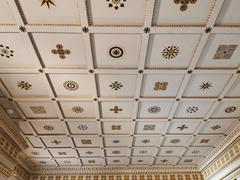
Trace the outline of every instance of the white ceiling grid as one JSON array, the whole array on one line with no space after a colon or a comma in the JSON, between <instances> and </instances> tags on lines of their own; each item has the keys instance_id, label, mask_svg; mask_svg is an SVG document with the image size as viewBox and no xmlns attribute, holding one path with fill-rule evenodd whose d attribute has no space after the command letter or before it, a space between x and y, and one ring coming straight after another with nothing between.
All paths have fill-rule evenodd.
<instances>
[{"instance_id":1,"label":"white ceiling grid","mask_svg":"<svg viewBox=\"0 0 240 180\"><path fill-rule=\"evenodd\" d=\"M32 166L67 166L174 165L198 165L225 136L239 123L240 109L240 79L239 75L240 35L240 16L237 9L240 5L239 0L185 0L181 2L177 0L60 0L19 1L5 0L0 2L0 90L0 105L9 115L17 125L30 147L25 151L26 159Z\"/></svg>"}]
</instances>

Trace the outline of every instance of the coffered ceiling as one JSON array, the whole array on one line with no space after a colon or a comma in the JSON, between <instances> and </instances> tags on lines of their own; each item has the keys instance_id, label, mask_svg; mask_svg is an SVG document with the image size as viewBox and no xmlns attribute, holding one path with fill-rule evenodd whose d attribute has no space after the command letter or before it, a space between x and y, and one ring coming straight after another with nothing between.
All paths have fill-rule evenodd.
<instances>
[{"instance_id":1,"label":"coffered ceiling","mask_svg":"<svg viewBox=\"0 0 240 180\"><path fill-rule=\"evenodd\" d=\"M11 118L29 145L22 155L31 166L85 166L186 165L197 166L239 122L240 110L240 26L239 0L85 0L15 0L0 0L0 9L0 105Z\"/></svg>"}]
</instances>

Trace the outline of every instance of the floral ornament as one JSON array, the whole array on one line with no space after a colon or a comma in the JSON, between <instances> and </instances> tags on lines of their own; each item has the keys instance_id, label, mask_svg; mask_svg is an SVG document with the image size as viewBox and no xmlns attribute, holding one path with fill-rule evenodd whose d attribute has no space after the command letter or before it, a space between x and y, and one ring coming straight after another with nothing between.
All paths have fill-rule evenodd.
<instances>
[{"instance_id":1,"label":"floral ornament","mask_svg":"<svg viewBox=\"0 0 240 180\"><path fill-rule=\"evenodd\" d=\"M71 53L72 52L68 49L64 49L63 46L64 45L58 44L56 46L57 49L53 49L51 50L52 54L58 55L56 54L58 54L60 59L66 59L66 55L70 55Z\"/></svg>"},{"instance_id":2,"label":"floral ornament","mask_svg":"<svg viewBox=\"0 0 240 180\"><path fill-rule=\"evenodd\" d=\"M177 4L181 4L180 9L180 11L186 11L188 7L188 6L190 3L193 4L197 2L197 0L174 0L174 3Z\"/></svg>"},{"instance_id":3,"label":"floral ornament","mask_svg":"<svg viewBox=\"0 0 240 180\"><path fill-rule=\"evenodd\" d=\"M22 89L26 90L30 90L32 87L32 85L27 82L24 81L20 81L20 83L19 81L17 86L21 88Z\"/></svg>"},{"instance_id":4,"label":"floral ornament","mask_svg":"<svg viewBox=\"0 0 240 180\"><path fill-rule=\"evenodd\" d=\"M9 48L11 47L7 46L3 46L1 43L0 46L0 55L3 57L9 58L14 56L14 51Z\"/></svg>"},{"instance_id":5,"label":"floral ornament","mask_svg":"<svg viewBox=\"0 0 240 180\"><path fill-rule=\"evenodd\" d=\"M172 59L177 57L177 56L180 52L178 47L174 45L170 45L172 46L169 46L163 49L162 54L162 56L166 59Z\"/></svg>"},{"instance_id":6,"label":"floral ornament","mask_svg":"<svg viewBox=\"0 0 240 180\"><path fill-rule=\"evenodd\" d=\"M124 2L126 2L126 0L107 0L105 1L109 2L108 7L111 8L113 7L116 11L117 9L118 11L119 7L124 7Z\"/></svg>"},{"instance_id":7,"label":"floral ornament","mask_svg":"<svg viewBox=\"0 0 240 180\"><path fill-rule=\"evenodd\" d=\"M110 87L114 90L119 90L124 86L122 84L116 81L112 83L108 86Z\"/></svg>"},{"instance_id":8,"label":"floral ornament","mask_svg":"<svg viewBox=\"0 0 240 180\"><path fill-rule=\"evenodd\" d=\"M188 114L189 112L191 114L196 112L200 109L198 107L194 106L190 107L189 106L186 110Z\"/></svg>"},{"instance_id":9,"label":"floral ornament","mask_svg":"<svg viewBox=\"0 0 240 180\"><path fill-rule=\"evenodd\" d=\"M200 86L200 89L204 91L204 90L208 89L207 90L211 87L212 87L212 83L208 82L203 83L205 82L203 82Z\"/></svg>"}]
</instances>

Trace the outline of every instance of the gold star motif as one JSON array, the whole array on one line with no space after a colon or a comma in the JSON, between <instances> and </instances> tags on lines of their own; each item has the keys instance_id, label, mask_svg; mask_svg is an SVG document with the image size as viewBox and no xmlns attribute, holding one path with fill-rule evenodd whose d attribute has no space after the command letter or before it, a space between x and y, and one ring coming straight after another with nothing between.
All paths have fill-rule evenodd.
<instances>
[{"instance_id":1,"label":"gold star motif","mask_svg":"<svg viewBox=\"0 0 240 180\"><path fill-rule=\"evenodd\" d=\"M56 6L57 5L53 2L51 1L53 0L42 0L41 6L44 6L42 5L46 4L50 10L50 5L52 5Z\"/></svg>"}]
</instances>

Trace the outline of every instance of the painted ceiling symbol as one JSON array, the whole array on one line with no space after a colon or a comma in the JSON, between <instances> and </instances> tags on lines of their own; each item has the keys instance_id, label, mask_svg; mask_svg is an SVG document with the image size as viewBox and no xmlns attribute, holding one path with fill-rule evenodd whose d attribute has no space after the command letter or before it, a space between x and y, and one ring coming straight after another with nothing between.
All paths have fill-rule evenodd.
<instances>
[{"instance_id":1,"label":"painted ceiling symbol","mask_svg":"<svg viewBox=\"0 0 240 180\"><path fill-rule=\"evenodd\" d=\"M123 111L123 109L118 107L119 106L114 106L114 107L110 109L111 112L112 110L115 114L119 112L119 111Z\"/></svg>"},{"instance_id":2,"label":"painted ceiling symbol","mask_svg":"<svg viewBox=\"0 0 240 180\"><path fill-rule=\"evenodd\" d=\"M144 161L140 159L136 161L140 163Z\"/></svg>"},{"instance_id":3,"label":"painted ceiling symbol","mask_svg":"<svg viewBox=\"0 0 240 180\"><path fill-rule=\"evenodd\" d=\"M76 91L79 87L79 86L76 82L72 81L68 80L70 81L65 81L63 84L64 88L71 91Z\"/></svg>"},{"instance_id":4,"label":"painted ceiling symbol","mask_svg":"<svg viewBox=\"0 0 240 180\"><path fill-rule=\"evenodd\" d=\"M54 141L50 142L57 145L61 143L61 141L55 140Z\"/></svg>"},{"instance_id":5,"label":"painted ceiling symbol","mask_svg":"<svg viewBox=\"0 0 240 180\"><path fill-rule=\"evenodd\" d=\"M194 150L193 149L192 154L199 154L201 152L198 150Z\"/></svg>"},{"instance_id":6,"label":"painted ceiling symbol","mask_svg":"<svg viewBox=\"0 0 240 180\"><path fill-rule=\"evenodd\" d=\"M77 127L80 131L85 131L89 128L88 127L87 125L82 125L82 124Z\"/></svg>"},{"instance_id":7,"label":"painted ceiling symbol","mask_svg":"<svg viewBox=\"0 0 240 180\"><path fill-rule=\"evenodd\" d=\"M143 130L153 130L151 131L155 130L156 125L144 125Z\"/></svg>"},{"instance_id":8,"label":"painted ceiling symbol","mask_svg":"<svg viewBox=\"0 0 240 180\"><path fill-rule=\"evenodd\" d=\"M213 58L214 59L231 59L232 56L238 45L219 45L217 50Z\"/></svg>"},{"instance_id":9,"label":"painted ceiling symbol","mask_svg":"<svg viewBox=\"0 0 240 180\"><path fill-rule=\"evenodd\" d=\"M200 143L208 143L210 139L202 139L201 138Z\"/></svg>"},{"instance_id":10,"label":"painted ceiling symbol","mask_svg":"<svg viewBox=\"0 0 240 180\"><path fill-rule=\"evenodd\" d=\"M179 127L176 127L181 130L188 129L188 128L185 124Z\"/></svg>"},{"instance_id":11,"label":"painted ceiling symbol","mask_svg":"<svg viewBox=\"0 0 240 180\"><path fill-rule=\"evenodd\" d=\"M67 155L67 153L65 152L58 152L58 154L62 156L63 155Z\"/></svg>"},{"instance_id":12,"label":"painted ceiling symbol","mask_svg":"<svg viewBox=\"0 0 240 180\"><path fill-rule=\"evenodd\" d=\"M110 87L114 90L119 90L124 86L122 84L116 81L112 83L108 86Z\"/></svg>"},{"instance_id":13,"label":"painted ceiling symbol","mask_svg":"<svg viewBox=\"0 0 240 180\"><path fill-rule=\"evenodd\" d=\"M168 150L164 152L167 154L172 154L174 152L172 150Z\"/></svg>"},{"instance_id":14,"label":"painted ceiling symbol","mask_svg":"<svg viewBox=\"0 0 240 180\"><path fill-rule=\"evenodd\" d=\"M90 155L94 153L92 151L88 151L87 150L86 154Z\"/></svg>"},{"instance_id":15,"label":"painted ceiling symbol","mask_svg":"<svg viewBox=\"0 0 240 180\"><path fill-rule=\"evenodd\" d=\"M123 48L122 48L119 46L112 46L109 50L109 54L112 58L116 59L120 58L124 55L124 51Z\"/></svg>"},{"instance_id":16,"label":"painted ceiling symbol","mask_svg":"<svg viewBox=\"0 0 240 180\"><path fill-rule=\"evenodd\" d=\"M200 109L198 107L194 106L190 107L189 106L186 110L188 114L189 112L191 114L196 112Z\"/></svg>"},{"instance_id":17,"label":"painted ceiling symbol","mask_svg":"<svg viewBox=\"0 0 240 180\"><path fill-rule=\"evenodd\" d=\"M111 152L113 153L111 154L120 154L121 152L116 150Z\"/></svg>"},{"instance_id":18,"label":"painted ceiling symbol","mask_svg":"<svg viewBox=\"0 0 240 180\"><path fill-rule=\"evenodd\" d=\"M20 81L20 83L19 81L17 86L24 90L30 90L32 87L33 86L29 83L24 81Z\"/></svg>"},{"instance_id":19,"label":"painted ceiling symbol","mask_svg":"<svg viewBox=\"0 0 240 180\"><path fill-rule=\"evenodd\" d=\"M97 161L93 160L88 160L88 163L95 163Z\"/></svg>"},{"instance_id":20,"label":"painted ceiling symbol","mask_svg":"<svg viewBox=\"0 0 240 180\"><path fill-rule=\"evenodd\" d=\"M51 0L42 0L41 6L43 6L45 3L50 10L50 8L51 4L52 5L56 6L56 4Z\"/></svg>"},{"instance_id":21,"label":"painted ceiling symbol","mask_svg":"<svg viewBox=\"0 0 240 180\"><path fill-rule=\"evenodd\" d=\"M39 155L39 152L34 151L30 153L33 155Z\"/></svg>"},{"instance_id":22,"label":"painted ceiling symbol","mask_svg":"<svg viewBox=\"0 0 240 180\"><path fill-rule=\"evenodd\" d=\"M161 111L161 108L157 106L152 106L148 108L148 112L154 114L152 113L157 113Z\"/></svg>"},{"instance_id":23,"label":"painted ceiling symbol","mask_svg":"<svg viewBox=\"0 0 240 180\"><path fill-rule=\"evenodd\" d=\"M64 45L58 44L56 46L57 49L53 49L51 50L52 54L58 55L56 54L58 54L60 59L66 59L66 55L70 55L71 53L72 52L68 49L64 49L63 46Z\"/></svg>"},{"instance_id":24,"label":"painted ceiling symbol","mask_svg":"<svg viewBox=\"0 0 240 180\"><path fill-rule=\"evenodd\" d=\"M186 159L185 158L184 163L192 163L194 161L191 159Z\"/></svg>"},{"instance_id":25,"label":"painted ceiling symbol","mask_svg":"<svg viewBox=\"0 0 240 180\"><path fill-rule=\"evenodd\" d=\"M148 151L146 150L141 150L140 149L139 154L147 154Z\"/></svg>"},{"instance_id":26,"label":"painted ceiling symbol","mask_svg":"<svg viewBox=\"0 0 240 180\"><path fill-rule=\"evenodd\" d=\"M31 106L29 107L34 114L46 114L47 113L44 107L45 106Z\"/></svg>"},{"instance_id":27,"label":"painted ceiling symbol","mask_svg":"<svg viewBox=\"0 0 240 180\"><path fill-rule=\"evenodd\" d=\"M163 49L162 54L162 56L166 59L172 59L177 57L177 56L180 52L178 47L174 45L170 45L172 46L169 46Z\"/></svg>"},{"instance_id":28,"label":"painted ceiling symbol","mask_svg":"<svg viewBox=\"0 0 240 180\"><path fill-rule=\"evenodd\" d=\"M154 91L161 91L159 90L165 91L167 89L168 83L169 82L155 82L154 89Z\"/></svg>"},{"instance_id":29,"label":"painted ceiling symbol","mask_svg":"<svg viewBox=\"0 0 240 180\"><path fill-rule=\"evenodd\" d=\"M236 107L234 106L229 106L231 107L227 107L225 110L226 113L231 113L235 111L236 109Z\"/></svg>"},{"instance_id":30,"label":"painted ceiling symbol","mask_svg":"<svg viewBox=\"0 0 240 180\"><path fill-rule=\"evenodd\" d=\"M115 8L113 9L118 10L120 6L121 7L124 7L124 2L126 2L126 0L107 0L105 1L109 2L108 7L111 8Z\"/></svg>"},{"instance_id":31,"label":"painted ceiling symbol","mask_svg":"<svg viewBox=\"0 0 240 180\"><path fill-rule=\"evenodd\" d=\"M150 142L150 140L149 139L145 139L141 141L142 143L146 144Z\"/></svg>"},{"instance_id":32,"label":"painted ceiling symbol","mask_svg":"<svg viewBox=\"0 0 240 180\"><path fill-rule=\"evenodd\" d=\"M175 144L180 142L180 139L171 139L170 142L171 143Z\"/></svg>"},{"instance_id":33,"label":"painted ceiling symbol","mask_svg":"<svg viewBox=\"0 0 240 180\"><path fill-rule=\"evenodd\" d=\"M9 58L14 56L14 51L9 48L11 47L7 46L3 46L1 43L0 46L0 55L3 57Z\"/></svg>"},{"instance_id":34,"label":"painted ceiling symbol","mask_svg":"<svg viewBox=\"0 0 240 180\"><path fill-rule=\"evenodd\" d=\"M180 11L186 11L188 7L188 6L190 3L193 4L197 2L197 0L174 0L174 3L177 4L181 4L180 9Z\"/></svg>"},{"instance_id":35,"label":"painted ceiling symbol","mask_svg":"<svg viewBox=\"0 0 240 180\"><path fill-rule=\"evenodd\" d=\"M54 128L54 127L49 125L45 125L44 128L44 129L48 131L52 131Z\"/></svg>"},{"instance_id":36,"label":"painted ceiling symbol","mask_svg":"<svg viewBox=\"0 0 240 180\"><path fill-rule=\"evenodd\" d=\"M73 108L72 106L72 111L75 113L80 113L84 112L84 109L82 107L78 106L74 106Z\"/></svg>"},{"instance_id":37,"label":"painted ceiling symbol","mask_svg":"<svg viewBox=\"0 0 240 180\"><path fill-rule=\"evenodd\" d=\"M112 130L121 130L121 125L112 125Z\"/></svg>"},{"instance_id":38,"label":"painted ceiling symbol","mask_svg":"<svg viewBox=\"0 0 240 180\"><path fill-rule=\"evenodd\" d=\"M113 140L114 145L115 144L117 144L121 141L117 140Z\"/></svg>"},{"instance_id":39,"label":"painted ceiling symbol","mask_svg":"<svg viewBox=\"0 0 240 180\"><path fill-rule=\"evenodd\" d=\"M212 83L208 82L203 83L205 82L203 82L200 86L200 89L204 91L204 90L208 90L211 86L212 88Z\"/></svg>"},{"instance_id":40,"label":"painted ceiling symbol","mask_svg":"<svg viewBox=\"0 0 240 180\"><path fill-rule=\"evenodd\" d=\"M92 141L89 139L82 139L81 142L83 144L92 144Z\"/></svg>"},{"instance_id":41,"label":"painted ceiling symbol","mask_svg":"<svg viewBox=\"0 0 240 180\"><path fill-rule=\"evenodd\" d=\"M160 161L164 163L165 163L169 161L167 159L163 159L163 160Z\"/></svg>"},{"instance_id":42,"label":"painted ceiling symbol","mask_svg":"<svg viewBox=\"0 0 240 180\"><path fill-rule=\"evenodd\" d=\"M113 160L113 163L119 163L121 161L119 160Z\"/></svg>"},{"instance_id":43,"label":"painted ceiling symbol","mask_svg":"<svg viewBox=\"0 0 240 180\"><path fill-rule=\"evenodd\" d=\"M219 125L215 125L211 127L211 129L216 130L221 128L221 126Z\"/></svg>"}]
</instances>

